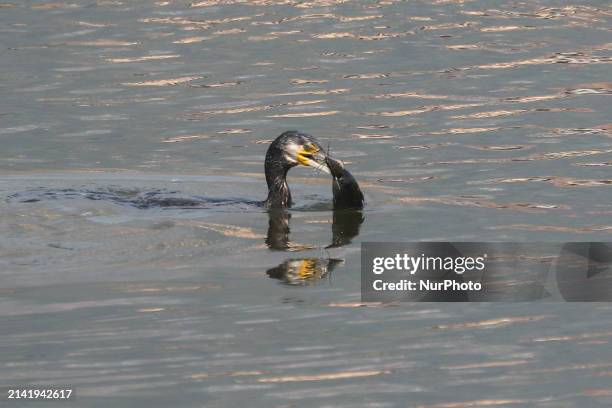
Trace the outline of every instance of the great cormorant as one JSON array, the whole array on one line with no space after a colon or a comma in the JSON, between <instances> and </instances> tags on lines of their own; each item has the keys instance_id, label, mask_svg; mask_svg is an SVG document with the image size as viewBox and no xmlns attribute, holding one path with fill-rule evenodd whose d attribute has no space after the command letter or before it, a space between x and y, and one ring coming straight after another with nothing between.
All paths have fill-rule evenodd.
<instances>
[{"instance_id":1,"label":"great cormorant","mask_svg":"<svg viewBox=\"0 0 612 408\"><path fill-rule=\"evenodd\" d=\"M264 204L269 208L287 208L292 205L291 194L286 179L288 171L293 167L300 165L312 167L333 175L333 194L334 209L363 209L363 195L354 177L346 170L341 162L328 156L321 144L311 135L295 131L286 131L276 138L268 148L265 159L265 174L269 192Z\"/></svg>"}]
</instances>

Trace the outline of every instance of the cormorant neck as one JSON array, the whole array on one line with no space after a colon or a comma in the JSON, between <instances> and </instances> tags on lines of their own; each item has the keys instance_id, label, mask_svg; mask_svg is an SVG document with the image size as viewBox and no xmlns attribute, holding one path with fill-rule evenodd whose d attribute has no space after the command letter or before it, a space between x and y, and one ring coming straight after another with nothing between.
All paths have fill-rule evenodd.
<instances>
[{"instance_id":1,"label":"cormorant neck","mask_svg":"<svg viewBox=\"0 0 612 408\"><path fill-rule=\"evenodd\" d=\"M286 179L289 168L281 165L279 162L271 163L267 162L265 170L268 189L268 196L266 200L266 206L270 208L287 208L291 206L291 194Z\"/></svg>"}]
</instances>

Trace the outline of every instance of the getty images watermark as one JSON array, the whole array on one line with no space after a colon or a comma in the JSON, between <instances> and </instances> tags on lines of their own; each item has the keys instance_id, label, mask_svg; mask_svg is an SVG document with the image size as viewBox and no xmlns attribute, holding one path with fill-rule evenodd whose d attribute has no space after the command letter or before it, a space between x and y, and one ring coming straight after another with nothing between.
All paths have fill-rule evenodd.
<instances>
[{"instance_id":1,"label":"getty images watermark","mask_svg":"<svg viewBox=\"0 0 612 408\"><path fill-rule=\"evenodd\" d=\"M362 243L361 261L362 301L436 301L440 302L463 301L495 302L500 301L612 301L612 243L597 242L547 243L422 242L418 243Z\"/></svg>"}]
</instances>

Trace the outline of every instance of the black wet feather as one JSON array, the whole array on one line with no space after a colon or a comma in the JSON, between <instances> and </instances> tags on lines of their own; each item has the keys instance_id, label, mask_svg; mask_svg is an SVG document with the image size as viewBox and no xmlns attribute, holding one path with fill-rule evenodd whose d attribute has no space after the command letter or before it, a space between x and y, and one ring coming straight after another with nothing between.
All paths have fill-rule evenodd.
<instances>
[{"instance_id":1,"label":"black wet feather","mask_svg":"<svg viewBox=\"0 0 612 408\"><path fill-rule=\"evenodd\" d=\"M328 156L326 159L327 164L333 177L333 185L332 183L334 209L362 209L364 206L364 196L356 180L340 161Z\"/></svg>"}]
</instances>

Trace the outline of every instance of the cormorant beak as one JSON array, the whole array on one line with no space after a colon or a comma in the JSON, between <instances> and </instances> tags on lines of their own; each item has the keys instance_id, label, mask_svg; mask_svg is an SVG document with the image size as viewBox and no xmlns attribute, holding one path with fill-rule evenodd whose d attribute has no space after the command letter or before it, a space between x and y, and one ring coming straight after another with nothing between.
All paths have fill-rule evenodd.
<instances>
[{"instance_id":1,"label":"cormorant beak","mask_svg":"<svg viewBox=\"0 0 612 408\"><path fill-rule=\"evenodd\" d=\"M327 156L323 150L313 145L308 144L301 147L300 148L297 153L296 158L299 164L306 166L312 167L318 170L320 170L330 175L330 170L327 164Z\"/></svg>"}]
</instances>

